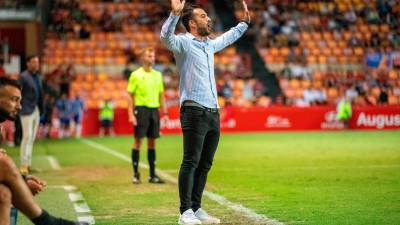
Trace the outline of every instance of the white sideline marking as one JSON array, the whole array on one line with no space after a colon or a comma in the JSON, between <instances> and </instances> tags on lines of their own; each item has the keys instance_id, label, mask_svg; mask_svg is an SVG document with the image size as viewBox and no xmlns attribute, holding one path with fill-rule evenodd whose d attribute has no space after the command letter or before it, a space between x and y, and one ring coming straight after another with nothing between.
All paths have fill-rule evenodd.
<instances>
[{"instance_id":1,"label":"white sideline marking","mask_svg":"<svg viewBox=\"0 0 400 225\"><path fill-rule=\"evenodd\" d=\"M89 207L86 203L74 203L74 208L76 212L81 213L87 213L91 212L91 211Z\"/></svg>"},{"instance_id":2,"label":"white sideline marking","mask_svg":"<svg viewBox=\"0 0 400 225\"><path fill-rule=\"evenodd\" d=\"M283 223L273 219L268 218L264 215L258 214L252 210L243 206L244 205L234 203L228 200L224 197L220 195L210 192L204 191L204 195L210 199L228 208L233 210L258 223L276 225L284 225ZM79 140L87 145L105 153L112 155L126 162L131 163L131 158L115 150L90 140L84 139ZM178 184L177 180L178 179L164 172L157 169L157 173L161 176L166 180L174 184ZM148 166L146 164L140 163L140 167L148 169Z\"/></svg>"},{"instance_id":3,"label":"white sideline marking","mask_svg":"<svg viewBox=\"0 0 400 225\"><path fill-rule=\"evenodd\" d=\"M90 216L91 211L84 198L82 194L83 193L78 192L78 190L76 186L70 185L50 185L52 186L48 186L48 188L59 189L64 189L68 194L71 203L73 203L74 209L78 216L77 218L79 222L86 222L92 225L95 224L95 219L91 214ZM51 166L54 170L60 170L62 169L58 161L55 157L51 156L47 156L47 158Z\"/></svg>"},{"instance_id":4,"label":"white sideline marking","mask_svg":"<svg viewBox=\"0 0 400 225\"><path fill-rule=\"evenodd\" d=\"M89 215L90 216L79 216L78 219L79 222L86 222L90 224L95 224L95 220L94 217Z\"/></svg>"},{"instance_id":5,"label":"white sideline marking","mask_svg":"<svg viewBox=\"0 0 400 225\"><path fill-rule=\"evenodd\" d=\"M85 201L85 199L83 197L82 193L69 193L69 198L71 202Z\"/></svg>"},{"instance_id":6,"label":"white sideline marking","mask_svg":"<svg viewBox=\"0 0 400 225\"><path fill-rule=\"evenodd\" d=\"M58 161L55 157L51 156L47 156L47 158L53 170L60 170L62 169Z\"/></svg>"}]
</instances>

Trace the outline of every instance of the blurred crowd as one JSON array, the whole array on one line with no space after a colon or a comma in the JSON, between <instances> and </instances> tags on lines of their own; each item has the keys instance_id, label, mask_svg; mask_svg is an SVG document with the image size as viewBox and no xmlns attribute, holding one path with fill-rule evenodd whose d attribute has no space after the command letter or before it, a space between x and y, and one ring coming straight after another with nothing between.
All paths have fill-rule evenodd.
<instances>
[{"instance_id":1,"label":"blurred crowd","mask_svg":"<svg viewBox=\"0 0 400 225\"><path fill-rule=\"evenodd\" d=\"M305 1L251 0L249 4L253 20L248 35L254 36L255 44L259 50L269 53L275 49L287 51L282 55L274 56L274 60L282 58L282 61L266 61L266 66L271 67L275 64L282 65L275 70L282 92L275 100L268 96L267 87L257 80L251 70L251 58L245 54L229 50L216 54L216 75L220 105L252 106L254 105L269 106L274 104L303 106L327 104L336 104L342 96L350 95L353 103L363 105L388 104L398 104L399 100L400 36L399 22L400 14L400 2L393 0L383 1L379 0L323 1ZM168 14L168 1L112 1L86 2L59 0L54 4L50 29L56 37L50 35L50 38L69 40L91 39L91 36L105 33L122 34L116 39L126 46L124 51L127 61L121 77L128 79L129 75L137 66L137 52L132 44L156 44L153 40L146 42L146 38L138 40L125 39L129 33L137 35L142 32L153 32L157 38L162 19ZM159 69L163 71L168 106L178 106L178 82L179 76L173 66L173 56L157 45ZM211 1L196 1L204 6L213 22L217 36L224 30ZM318 56L319 52L328 52L322 68L314 66L320 62L312 61L314 55ZM241 13L240 4L232 3L238 17ZM333 67L338 64L351 66ZM184 31L179 27L177 32Z\"/></svg>"},{"instance_id":2,"label":"blurred crowd","mask_svg":"<svg viewBox=\"0 0 400 225\"><path fill-rule=\"evenodd\" d=\"M38 0L4 0L0 1L0 9L3 8L13 8L17 9L24 8L35 8L37 4Z\"/></svg>"},{"instance_id":3,"label":"blurred crowd","mask_svg":"<svg viewBox=\"0 0 400 225\"><path fill-rule=\"evenodd\" d=\"M378 0L324 1L320 0L310 1L293 0L289 1L265 0L252 0L250 5L253 11L253 23L252 30L258 48L269 52L276 49L286 51L282 54L273 55L274 58L283 57L275 63L282 63L282 67L276 72L280 81L283 97L288 105L306 106L318 104L335 104L343 96L348 96L354 104L363 105L390 104L399 104L400 76L400 2L395 0ZM333 67L335 64L349 65L360 65L355 69L350 66ZM323 68L314 65L323 57ZM325 58L324 51L328 52ZM237 13L241 13L239 7Z\"/></svg>"}]
</instances>

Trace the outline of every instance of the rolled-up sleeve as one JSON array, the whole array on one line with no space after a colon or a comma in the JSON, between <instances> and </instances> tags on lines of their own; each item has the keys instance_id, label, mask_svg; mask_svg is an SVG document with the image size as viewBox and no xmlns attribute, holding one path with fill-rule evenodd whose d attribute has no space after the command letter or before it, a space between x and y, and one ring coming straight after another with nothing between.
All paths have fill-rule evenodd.
<instances>
[{"instance_id":1,"label":"rolled-up sleeve","mask_svg":"<svg viewBox=\"0 0 400 225\"><path fill-rule=\"evenodd\" d=\"M214 52L216 52L220 51L226 47L232 44L242 36L246 31L248 27L248 25L244 22L240 22L237 26L233 27L228 31L223 34L212 41L214 46Z\"/></svg>"},{"instance_id":2,"label":"rolled-up sleeve","mask_svg":"<svg viewBox=\"0 0 400 225\"><path fill-rule=\"evenodd\" d=\"M160 39L163 44L170 50L174 52L178 53L182 52L183 48L183 40L178 36L174 34L175 30L175 28L179 20L179 16L176 16L171 13L167 20L164 23L161 30Z\"/></svg>"}]
</instances>

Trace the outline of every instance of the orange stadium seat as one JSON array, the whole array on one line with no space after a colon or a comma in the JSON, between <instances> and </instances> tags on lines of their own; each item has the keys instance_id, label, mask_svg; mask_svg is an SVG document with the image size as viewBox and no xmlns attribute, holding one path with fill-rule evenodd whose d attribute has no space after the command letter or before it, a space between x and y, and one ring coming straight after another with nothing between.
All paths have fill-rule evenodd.
<instances>
[{"instance_id":1,"label":"orange stadium seat","mask_svg":"<svg viewBox=\"0 0 400 225\"><path fill-rule=\"evenodd\" d=\"M106 91L107 90L111 91L116 90L121 91L121 90L116 88L117 85L116 84L112 79L109 80L104 83L104 87ZM108 79L108 75L107 78L105 79Z\"/></svg>"},{"instance_id":2,"label":"orange stadium seat","mask_svg":"<svg viewBox=\"0 0 400 225\"><path fill-rule=\"evenodd\" d=\"M296 88L298 89L294 89L296 99L297 98L303 98L304 93L304 89L302 88Z\"/></svg>"},{"instance_id":3,"label":"orange stadium seat","mask_svg":"<svg viewBox=\"0 0 400 225\"><path fill-rule=\"evenodd\" d=\"M348 64L349 62L349 61L348 57L347 57L343 55L341 56L339 56L338 59L339 63L342 64Z\"/></svg>"},{"instance_id":4,"label":"orange stadium seat","mask_svg":"<svg viewBox=\"0 0 400 225\"><path fill-rule=\"evenodd\" d=\"M379 27L376 25L369 25L369 30L374 33L377 32L379 32Z\"/></svg>"},{"instance_id":5,"label":"orange stadium seat","mask_svg":"<svg viewBox=\"0 0 400 225\"><path fill-rule=\"evenodd\" d=\"M260 96L258 100L257 99L257 103L259 106L268 107L270 105L271 101L271 99L269 97L265 96Z\"/></svg>"},{"instance_id":6,"label":"orange stadium seat","mask_svg":"<svg viewBox=\"0 0 400 225\"><path fill-rule=\"evenodd\" d=\"M281 56L285 56L286 57L289 53L290 52L289 48L285 47L281 48L280 49L280 54Z\"/></svg>"},{"instance_id":7,"label":"orange stadium seat","mask_svg":"<svg viewBox=\"0 0 400 225\"><path fill-rule=\"evenodd\" d=\"M330 88L327 90L327 94L328 98L332 98L331 99L339 97L338 96L338 90L335 88Z\"/></svg>"},{"instance_id":8,"label":"orange stadium seat","mask_svg":"<svg viewBox=\"0 0 400 225\"><path fill-rule=\"evenodd\" d=\"M126 90L127 86L127 81L123 80L118 80L116 84L117 84L116 87L117 89L122 90Z\"/></svg>"},{"instance_id":9,"label":"orange stadium seat","mask_svg":"<svg viewBox=\"0 0 400 225\"><path fill-rule=\"evenodd\" d=\"M100 73L99 73L97 77L98 81L103 82L107 80L108 78L108 74L102 72Z\"/></svg>"},{"instance_id":10,"label":"orange stadium seat","mask_svg":"<svg viewBox=\"0 0 400 225\"><path fill-rule=\"evenodd\" d=\"M82 89L85 91L91 91L92 87L92 83L88 82L83 82L81 85Z\"/></svg>"},{"instance_id":11,"label":"orange stadium seat","mask_svg":"<svg viewBox=\"0 0 400 225\"><path fill-rule=\"evenodd\" d=\"M332 49L327 47L325 47L321 49L321 54L325 55L323 56L328 56L332 55Z\"/></svg>"},{"instance_id":12,"label":"orange stadium seat","mask_svg":"<svg viewBox=\"0 0 400 225\"><path fill-rule=\"evenodd\" d=\"M285 94L287 98L294 98L295 97L295 93L294 89L288 88L290 89L287 89L285 90Z\"/></svg>"},{"instance_id":13,"label":"orange stadium seat","mask_svg":"<svg viewBox=\"0 0 400 225\"><path fill-rule=\"evenodd\" d=\"M323 73L322 72L317 70L317 71L314 72L313 76L314 80L321 80L323 77Z\"/></svg>"},{"instance_id":14,"label":"orange stadium seat","mask_svg":"<svg viewBox=\"0 0 400 225\"><path fill-rule=\"evenodd\" d=\"M391 95L390 95L388 99L388 103L391 105L395 105L399 104L399 98L397 96Z\"/></svg>"},{"instance_id":15,"label":"orange stadium seat","mask_svg":"<svg viewBox=\"0 0 400 225\"><path fill-rule=\"evenodd\" d=\"M355 49L354 47L354 54L357 56L364 56L364 49L360 47L356 47Z\"/></svg>"},{"instance_id":16,"label":"orange stadium seat","mask_svg":"<svg viewBox=\"0 0 400 225\"><path fill-rule=\"evenodd\" d=\"M100 64L105 64L105 57L101 56L95 56L94 61L94 63L99 65Z\"/></svg>"},{"instance_id":17,"label":"orange stadium seat","mask_svg":"<svg viewBox=\"0 0 400 225\"><path fill-rule=\"evenodd\" d=\"M301 32L300 35L300 39L304 42L305 41L306 42L311 40L311 36L309 32Z\"/></svg>"},{"instance_id":18,"label":"orange stadium seat","mask_svg":"<svg viewBox=\"0 0 400 225\"><path fill-rule=\"evenodd\" d=\"M398 79L399 76L397 75L399 74L398 71L394 70L390 70L388 76L389 74L389 78L394 80Z\"/></svg>"},{"instance_id":19,"label":"orange stadium seat","mask_svg":"<svg viewBox=\"0 0 400 225\"><path fill-rule=\"evenodd\" d=\"M122 95L121 94L121 90L113 90L111 93L111 97L114 99L120 99Z\"/></svg>"},{"instance_id":20,"label":"orange stadium seat","mask_svg":"<svg viewBox=\"0 0 400 225\"><path fill-rule=\"evenodd\" d=\"M379 30L380 28L380 32L382 32L386 34L387 33L390 31L390 28L388 24L382 24L381 26L380 24Z\"/></svg>"},{"instance_id":21,"label":"orange stadium seat","mask_svg":"<svg viewBox=\"0 0 400 225\"><path fill-rule=\"evenodd\" d=\"M86 107L89 108L98 108L98 106L96 100L91 99L87 99L85 102Z\"/></svg>"},{"instance_id":22,"label":"orange stadium seat","mask_svg":"<svg viewBox=\"0 0 400 225\"><path fill-rule=\"evenodd\" d=\"M318 56L318 63L321 64L327 64L328 60L326 56L325 55L322 55Z\"/></svg>"},{"instance_id":23,"label":"orange stadium seat","mask_svg":"<svg viewBox=\"0 0 400 225\"><path fill-rule=\"evenodd\" d=\"M310 64L314 64L318 61L317 60L316 56L311 55L307 57L307 62Z\"/></svg>"},{"instance_id":24,"label":"orange stadium seat","mask_svg":"<svg viewBox=\"0 0 400 225\"><path fill-rule=\"evenodd\" d=\"M318 41L322 39L322 36L321 32L312 32L311 37L313 40Z\"/></svg>"},{"instance_id":25,"label":"orange stadium seat","mask_svg":"<svg viewBox=\"0 0 400 225\"><path fill-rule=\"evenodd\" d=\"M104 86L104 82L97 80L94 82L93 83L93 90L96 91L101 92L105 91L103 87Z\"/></svg>"},{"instance_id":26,"label":"orange stadium seat","mask_svg":"<svg viewBox=\"0 0 400 225\"><path fill-rule=\"evenodd\" d=\"M115 63L119 65L125 65L127 60L125 56L118 56L116 57L115 58Z\"/></svg>"},{"instance_id":27,"label":"orange stadium seat","mask_svg":"<svg viewBox=\"0 0 400 225\"><path fill-rule=\"evenodd\" d=\"M268 54L269 54L274 57L277 57L275 56L279 55L279 49L277 48L270 48L268 52Z\"/></svg>"},{"instance_id":28,"label":"orange stadium seat","mask_svg":"<svg viewBox=\"0 0 400 225\"><path fill-rule=\"evenodd\" d=\"M328 31L324 31L323 33L322 31L322 36L324 40L328 41L333 39L332 34L332 33Z\"/></svg>"},{"instance_id":29,"label":"orange stadium seat","mask_svg":"<svg viewBox=\"0 0 400 225\"><path fill-rule=\"evenodd\" d=\"M116 106L119 108L127 109L128 107L128 101L125 99L120 99L116 101Z\"/></svg>"},{"instance_id":30,"label":"orange stadium seat","mask_svg":"<svg viewBox=\"0 0 400 225\"><path fill-rule=\"evenodd\" d=\"M341 40L343 41L338 41L337 44L338 47L342 49L347 47L347 45L346 41Z\"/></svg>"},{"instance_id":31,"label":"orange stadium seat","mask_svg":"<svg viewBox=\"0 0 400 225\"><path fill-rule=\"evenodd\" d=\"M315 48L311 48L310 50L311 54L315 56L319 56L321 53L321 52L320 48L316 47Z\"/></svg>"},{"instance_id":32,"label":"orange stadium seat","mask_svg":"<svg viewBox=\"0 0 400 225\"><path fill-rule=\"evenodd\" d=\"M289 81L289 87L293 89L299 88L300 86L300 81L296 79L293 79Z\"/></svg>"}]
</instances>

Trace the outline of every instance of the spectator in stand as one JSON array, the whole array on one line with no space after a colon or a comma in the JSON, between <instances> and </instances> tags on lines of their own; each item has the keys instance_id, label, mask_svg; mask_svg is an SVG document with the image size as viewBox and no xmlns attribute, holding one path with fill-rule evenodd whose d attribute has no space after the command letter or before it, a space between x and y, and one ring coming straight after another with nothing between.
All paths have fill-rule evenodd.
<instances>
[{"instance_id":1,"label":"spectator in stand","mask_svg":"<svg viewBox=\"0 0 400 225\"><path fill-rule=\"evenodd\" d=\"M231 98L233 95L232 85L232 81L230 77L226 76L225 75L224 82L221 88L221 93L219 94L223 97L227 98Z\"/></svg>"},{"instance_id":2,"label":"spectator in stand","mask_svg":"<svg viewBox=\"0 0 400 225\"><path fill-rule=\"evenodd\" d=\"M357 19L357 16L353 7L354 6L350 6L350 8L344 13L344 17L346 21L352 24L356 23Z\"/></svg>"},{"instance_id":3,"label":"spectator in stand","mask_svg":"<svg viewBox=\"0 0 400 225\"><path fill-rule=\"evenodd\" d=\"M285 106L286 104L286 98L282 93L280 94L276 97L274 102L272 103L276 106Z\"/></svg>"},{"instance_id":4,"label":"spectator in stand","mask_svg":"<svg viewBox=\"0 0 400 225\"><path fill-rule=\"evenodd\" d=\"M126 80L128 81L130 76L133 71L133 65L129 60L126 64L124 69L122 73L123 73L123 77L125 81Z\"/></svg>"},{"instance_id":5,"label":"spectator in stand","mask_svg":"<svg viewBox=\"0 0 400 225\"><path fill-rule=\"evenodd\" d=\"M388 88L383 86L381 86L380 89L380 93L378 99L378 104L383 105L387 105L388 103Z\"/></svg>"},{"instance_id":6,"label":"spectator in stand","mask_svg":"<svg viewBox=\"0 0 400 225\"><path fill-rule=\"evenodd\" d=\"M389 37L387 37L390 42L391 46L394 48L396 48L400 46L400 30L394 31L395 30L391 30L390 32L389 30L388 36Z\"/></svg>"},{"instance_id":7,"label":"spectator in stand","mask_svg":"<svg viewBox=\"0 0 400 225\"><path fill-rule=\"evenodd\" d=\"M90 39L91 35L91 34L88 28L88 25L84 24L85 25L82 25L79 31L79 39L84 40Z\"/></svg>"},{"instance_id":8,"label":"spectator in stand","mask_svg":"<svg viewBox=\"0 0 400 225\"><path fill-rule=\"evenodd\" d=\"M380 47L382 42L381 39L380 34L376 32L374 32L371 36L370 40L368 44L369 44L369 47L376 48Z\"/></svg>"},{"instance_id":9,"label":"spectator in stand","mask_svg":"<svg viewBox=\"0 0 400 225\"><path fill-rule=\"evenodd\" d=\"M290 79L288 80L292 79L293 75L293 73L288 61L285 61L285 63L283 69L282 68L280 75L281 73L281 77L285 79Z\"/></svg>"},{"instance_id":10,"label":"spectator in stand","mask_svg":"<svg viewBox=\"0 0 400 225\"><path fill-rule=\"evenodd\" d=\"M257 98L265 95L265 92L266 90L264 86L259 80L255 80L255 83L253 87L254 92L254 96Z\"/></svg>"},{"instance_id":11,"label":"spectator in stand","mask_svg":"<svg viewBox=\"0 0 400 225\"><path fill-rule=\"evenodd\" d=\"M255 79L251 79L247 78L244 83L242 91L242 95L245 100L254 103L256 99L255 100L254 90L254 86L256 82L256 80Z\"/></svg>"},{"instance_id":12,"label":"spectator in stand","mask_svg":"<svg viewBox=\"0 0 400 225\"><path fill-rule=\"evenodd\" d=\"M315 103L315 97L313 89L311 87L311 86L309 87L305 89L304 88L303 95L303 100L305 105L310 106L314 105ZM298 101L297 104L297 105L301 105L303 102Z\"/></svg>"},{"instance_id":13,"label":"spectator in stand","mask_svg":"<svg viewBox=\"0 0 400 225\"><path fill-rule=\"evenodd\" d=\"M346 91L345 95L346 99L347 99L351 102L354 102L357 97L358 97L358 93L356 89L356 85L354 84L350 86Z\"/></svg>"},{"instance_id":14,"label":"spectator in stand","mask_svg":"<svg viewBox=\"0 0 400 225\"><path fill-rule=\"evenodd\" d=\"M348 46L353 47L358 47L363 45L362 40L359 39L356 34L356 30L352 29L352 32L350 37L348 41Z\"/></svg>"},{"instance_id":15,"label":"spectator in stand","mask_svg":"<svg viewBox=\"0 0 400 225\"><path fill-rule=\"evenodd\" d=\"M400 70L400 44L399 47L398 45L392 53L391 56L391 61L390 65L391 64L393 69L395 69Z\"/></svg>"},{"instance_id":16,"label":"spectator in stand","mask_svg":"<svg viewBox=\"0 0 400 225\"><path fill-rule=\"evenodd\" d=\"M378 12L373 9L369 7L367 7L366 12L366 18L368 22L368 23L373 24L377 24L381 23L381 18L379 16Z\"/></svg>"},{"instance_id":17,"label":"spectator in stand","mask_svg":"<svg viewBox=\"0 0 400 225\"><path fill-rule=\"evenodd\" d=\"M383 57L382 53L377 50L375 50L372 48L368 48L365 57L365 64L367 68L378 68L380 64Z\"/></svg>"},{"instance_id":18,"label":"spectator in stand","mask_svg":"<svg viewBox=\"0 0 400 225\"><path fill-rule=\"evenodd\" d=\"M291 68L292 72L294 78L301 79L310 80L311 78L312 71L310 67L309 68L305 59L297 61L295 64L293 64Z\"/></svg>"},{"instance_id":19,"label":"spectator in stand","mask_svg":"<svg viewBox=\"0 0 400 225\"><path fill-rule=\"evenodd\" d=\"M75 76L75 72L74 68L72 64L69 64L66 68L64 73L61 73L60 79L59 81L60 89L59 87L60 93L60 95L67 94L65 95L69 95L70 87L70 83L74 80Z\"/></svg>"},{"instance_id":20,"label":"spectator in stand","mask_svg":"<svg viewBox=\"0 0 400 225\"><path fill-rule=\"evenodd\" d=\"M315 93L315 103L318 105L323 105L327 103L327 96L325 90L321 87L317 87L314 83Z\"/></svg>"}]
</instances>

